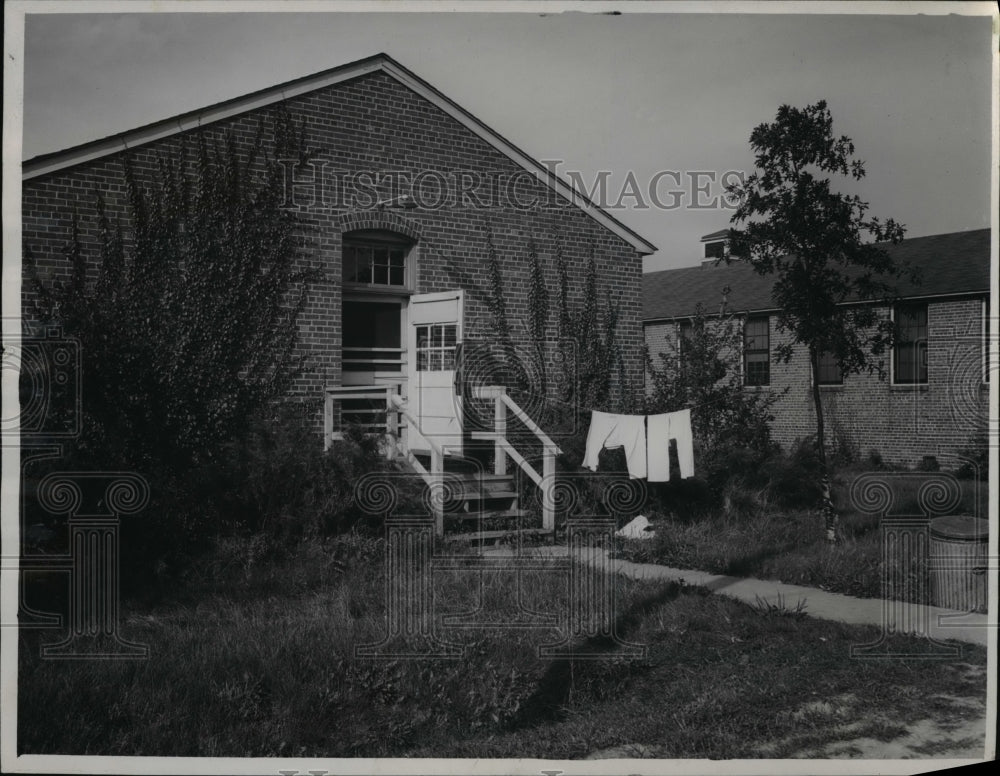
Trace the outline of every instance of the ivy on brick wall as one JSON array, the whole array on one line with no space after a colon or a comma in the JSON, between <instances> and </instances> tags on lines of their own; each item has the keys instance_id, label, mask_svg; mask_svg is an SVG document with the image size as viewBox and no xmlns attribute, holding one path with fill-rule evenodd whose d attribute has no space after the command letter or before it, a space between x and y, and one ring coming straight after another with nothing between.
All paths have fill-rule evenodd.
<instances>
[{"instance_id":1,"label":"ivy on brick wall","mask_svg":"<svg viewBox=\"0 0 1000 776\"><path fill-rule=\"evenodd\" d=\"M629 411L636 403L628 380L619 336L620 304L607 291L602 305L599 289L595 247L591 241L584 279L582 301L575 307L571 302L569 274L558 233L553 239L558 288L553 294L548 287L536 240L529 237L528 246L530 269L528 291L528 314L524 326L527 345L520 354L515 347L513 333L515 326L509 318L505 286L500 258L493 239L492 228L486 223L489 286L486 301L492 324L490 336L499 354L498 360L509 388L546 399L548 414L554 417L577 411L588 412L593 409ZM555 344L548 335L553 295L557 301ZM553 368L556 378L550 381L547 376ZM528 364L517 364L518 358L527 358Z\"/></svg>"}]
</instances>

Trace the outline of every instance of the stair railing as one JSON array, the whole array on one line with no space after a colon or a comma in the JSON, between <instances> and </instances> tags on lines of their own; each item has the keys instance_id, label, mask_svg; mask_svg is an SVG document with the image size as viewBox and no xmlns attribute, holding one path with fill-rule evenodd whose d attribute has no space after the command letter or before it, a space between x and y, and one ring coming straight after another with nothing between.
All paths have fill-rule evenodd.
<instances>
[{"instance_id":1,"label":"stair railing","mask_svg":"<svg viewBox=\"0 0 1000 776\"><path fill-rule=\"evenodd\" d=\"M393 383L384 385L364 385L326 386L324 393L324 449L329 449L333 443L343 439L343 424L350 423L360 426L366 433L382 436L388 434L394 435L398 427L395 415L389 415L382 419L382 410L380 405L389 401L389 397L400 392L400 384ZM392 456L394 449L388 449L387 455Z\"/></svg>"},{"instance_id":2,"label":"stair railing","mask_svg":"<svg viewBox=\"0 0 1000 776\"><path fill-rule=\"evenodd\" d=\"M396 392L388 392L386 408L388 420L389 436L397 452L404 457L425 482L430 492L429 500L435 522L435 532L440 538L444 532L444 503L445 497L443 481L444 463L443 449L431 438L424 437L430 449L430 470L428 470L412 451L402 444L399 432L399 416L405 419L410 429L419 429L419 424L406 408L404 398Z\"/></svg>"},{"instance_id":3,"label":"stair railing","mask_svg":"<svg viewBox=\"0 0 1000 776\"><path fill-rule=\"evenodd\" d=\"M555 530L555 459L562 451L554 442L508 394L503 386L480 386L473 389L473 398L494 400L494 431L473 431L470 438L494 442L494 474L501 475L507 474L507 458L513 460L541 490L543 529ZM507 421L509 411L530 431L538 438L542 445L542 473L538 472L514 447L507 438Z\"/></svg>"}]
</instances>

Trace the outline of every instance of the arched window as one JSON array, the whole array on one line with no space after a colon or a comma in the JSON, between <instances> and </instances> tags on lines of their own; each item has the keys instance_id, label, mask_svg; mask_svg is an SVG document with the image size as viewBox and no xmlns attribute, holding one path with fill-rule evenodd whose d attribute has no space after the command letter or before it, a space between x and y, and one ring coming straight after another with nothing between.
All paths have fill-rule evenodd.
<instances>
[{"instance_id":1,"label":"arched window","mask_svg":"<svg viewBox=\"0 0 1000 776\"><path fill-rule=\"evenodd\" d=\"M412 240L397 233L374 230L366 230L346 234L343 239L343 282L346 287L373 289L383 289L403 292L412 291L414 284L414 274L412 264Z\"/></svg>"}]
</instances>

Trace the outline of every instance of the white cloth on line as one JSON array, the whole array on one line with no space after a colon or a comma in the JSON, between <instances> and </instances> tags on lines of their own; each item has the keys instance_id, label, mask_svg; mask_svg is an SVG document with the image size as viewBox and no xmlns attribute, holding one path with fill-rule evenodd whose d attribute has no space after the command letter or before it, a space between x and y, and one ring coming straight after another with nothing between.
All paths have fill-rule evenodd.
<instances>
[{"instance_id":1,"label":"white cloth on line","mask_svg":"<svg viewBox=\"0 0 1000 776\"><path fill-rule=\"evenodd\" d=\"M648 478L650 482L666 482L670 480L670 466L669 443L672 438L676 441L678 462L681 478L689 478L694 476L694 464L693 441L691 425L691 409L685 409L680 411L649 416L647 437L648 453Z\"/></svg>"},{"instance_id":2,"label":"white cloth on line","mask_svg":"<svg viewBox=\"0 0 1000 776\"><path fill-rule=\"evenodd\" d=\"M585 455L582 465L597 472L599 455L602 449L624 448L630 478L645 478L647 474L645 416L621 415L593 411L587 438Z\"/></svg>"}]
</instances>

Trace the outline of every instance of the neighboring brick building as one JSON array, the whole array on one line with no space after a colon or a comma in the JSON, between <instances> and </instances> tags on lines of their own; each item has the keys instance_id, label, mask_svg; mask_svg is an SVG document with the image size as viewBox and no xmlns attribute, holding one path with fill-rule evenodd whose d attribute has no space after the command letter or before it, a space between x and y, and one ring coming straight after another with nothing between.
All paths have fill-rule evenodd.
<instances>
[{"instance_id":1,"label":"neighboring brick building","mask_svg":"<svg viewBox=\"0 0 1000 776\"><path fill-rule=\"evenodd\" d=\"M23 242L37 258L43 276L65 275L70 271L62 251L69 238L73 210L80 216L80 235L97 249L95 191L101 192L112 215L125 215L123 160L130 153L138 175L150 181L158 158L177 150L181 137L202 133L217 139L228 133L248 143L261 126L272 133L279 107L295 121L305 121L305 145L318 151L311 169L294 171L294 199L311 223L309 259L326 277L313 285L301 323L302 344L312 356L310 369L296 387L303 397L320 399L327 386L413 384L415 372L445 371L455 342L489 334L486 227L489 222L502 266L510 317L523 335L528 306L529 238L534 238L551 288L557 287L554 250L557 233L569 268L571 298L582 299L586 258L596 256L601 298L608 289L621 305L620 334L627 374L636 390L642 383L640 300L642 257L656 248L581 196L537 162L387 55L376 56L81 146L31 159L23 164ZM412 313L418 301L424 304L421 327ZM24 283L25 301L32 289Z\"/></svg>"},{"instance_id":2,"label":"neighboring brick building","mask_svg":"<svg viewBox=\"0 0 1000 776\"><path fill-rule=\"evenodd\" d=\"M925 456L935 456L942 466L954 466L961 451L969 447L974 435L986 433L988 416L987 319L989 307L990 230L977 230L909 239L887 249L897 261L922 268L922 280L918 285L904 279L897 284L899 299L891 313L909 334L886 357L889 373L885 381L868 374L841 376L834 363L824 361L819 368L828 440L833 444L846 444L863 456L876 449L887 462L914 466ZM744 323L743 380L747 390L785 392L774 406L773 436L783 447L815 433L815 416L811 391L811 367L801 346L789 363L774 363L775 348L789 336L776 330L770 280L755 273L750 265L736 261L727 265L708 258L701 266L650 273L643 277L643 320L646 343L657 364L661 353L674 353L681 326L701 304L706 315L718 314L725 289L727 310L740 316ZM716 256L726 231L703 237L706 258Z\"/></svg>"}]
</instances>

